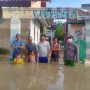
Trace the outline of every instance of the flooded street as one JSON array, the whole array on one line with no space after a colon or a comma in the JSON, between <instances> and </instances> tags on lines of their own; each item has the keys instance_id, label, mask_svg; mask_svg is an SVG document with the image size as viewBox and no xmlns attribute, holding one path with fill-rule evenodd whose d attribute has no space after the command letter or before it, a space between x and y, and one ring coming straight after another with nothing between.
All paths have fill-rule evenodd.
<instances>
[{"instance_id":1,"label":"flooded street","mask_svg":"<svg viewBox=\"0 0 90 90\"><path fill-rule=\"evenodd\" d=\"M90 90L90 67L88 66L83 65L85 64L78 64L74 67L71 67L63 66L63 64L55 64L57 63L49 64L42 64L28 63L21 65L14 65L9 62L3 61L5 62L0 62L0 90Z\"/></svg>"}]
</instances>

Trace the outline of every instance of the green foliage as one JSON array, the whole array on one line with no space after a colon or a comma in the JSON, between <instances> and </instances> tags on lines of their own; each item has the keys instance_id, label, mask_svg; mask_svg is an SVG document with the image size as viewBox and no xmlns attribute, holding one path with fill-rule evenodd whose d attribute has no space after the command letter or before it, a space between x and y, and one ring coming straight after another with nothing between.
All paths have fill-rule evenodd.
<instances>
[{"instance_id":1,"label":"green foliage","mask_svg":"<svg viewBox=\"0 0 90 90\"><path fill-rule=\"evenodd\" d=\"M9 50L2 47L0 49L0 54L4 54L7 55L11 52Z\"/></svg>"},{"instance_id":2,"label":"green foliage","mask_svg":"<svg viewBox=\"0 0 90 90\"><path fill-rule=\"evenodd\" d=\"M58 23L57 25L56 23L55 30L55 36L61 41L65 40L64 39L63 30L63 24L62 23Z\"/></svg>"}]
</instances>

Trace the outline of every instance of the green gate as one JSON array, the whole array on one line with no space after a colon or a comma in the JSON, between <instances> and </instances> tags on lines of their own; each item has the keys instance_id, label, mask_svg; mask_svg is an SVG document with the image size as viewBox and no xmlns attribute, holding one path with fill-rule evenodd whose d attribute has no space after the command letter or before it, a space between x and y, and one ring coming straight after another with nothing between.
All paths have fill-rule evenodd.
<instances>
[{"instance_id":1,"label":"green gate","mask_svg":"<svg viewBox=\"0 0 90 90\"><path fill-rule=\"evenodd\" d=\"M85 60L85 40L81 40L79 41L76 39L74 39L74 44L79 45L79 59L83 64Z\"/></svg>"}]
</instances>

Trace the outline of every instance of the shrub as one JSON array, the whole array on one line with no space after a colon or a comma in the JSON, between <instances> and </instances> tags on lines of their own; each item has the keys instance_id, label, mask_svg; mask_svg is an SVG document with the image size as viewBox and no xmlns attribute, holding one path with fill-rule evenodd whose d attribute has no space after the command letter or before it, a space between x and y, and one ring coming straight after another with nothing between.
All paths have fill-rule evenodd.
<instances>
[{"instance_id":1,"label":"shrub","mask_svg":"<svg viewBox=\"0 0 90 90\"><path fill-rule=\"evenodd\" d=\"M10 50L7 49L3 47L0 47L0 54L6 54L6 55L10 53Z\"/></svg>"}]
</instances>

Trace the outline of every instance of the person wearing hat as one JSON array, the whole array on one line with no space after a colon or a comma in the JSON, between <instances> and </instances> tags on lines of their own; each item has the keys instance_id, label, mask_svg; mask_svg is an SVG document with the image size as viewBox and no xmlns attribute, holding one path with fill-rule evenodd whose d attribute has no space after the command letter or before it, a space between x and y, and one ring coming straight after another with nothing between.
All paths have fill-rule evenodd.
<instances>
[{"instance_id":1,"label":"person wearing hat","mask_svg":"<svg viewBox=\"0 0 90 90\"><path fill-rule=\"evenodd\" d=\"M70 36L68 36L67 40L67 44L65 45L64 54L64 65L72 66L76 65L74 63L77 58L77 49L76 45L73 44L73 38L70 34Z\"/></svg>"}]
</instances>

